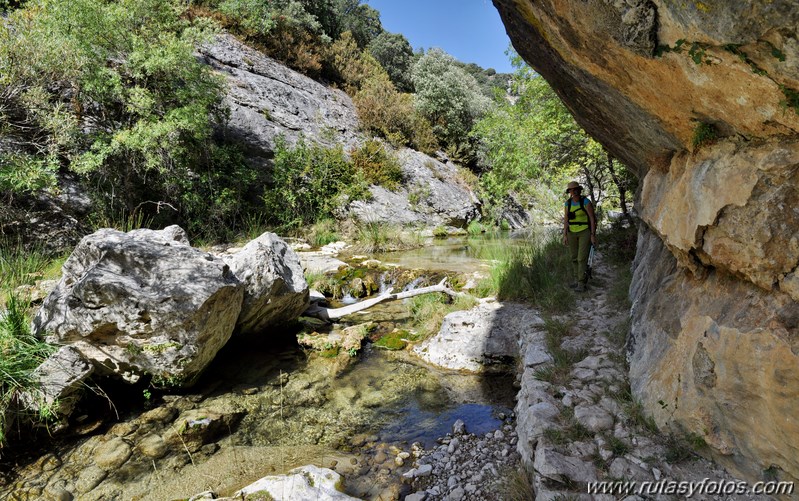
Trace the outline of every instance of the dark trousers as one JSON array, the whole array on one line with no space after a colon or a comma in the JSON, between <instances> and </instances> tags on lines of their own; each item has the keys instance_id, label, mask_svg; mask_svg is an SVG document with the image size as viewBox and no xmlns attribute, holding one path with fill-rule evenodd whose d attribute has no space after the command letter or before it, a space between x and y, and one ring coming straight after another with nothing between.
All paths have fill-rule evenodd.
<instances>
[{"instance_id":1,"label":"dark trousers","mask_svg":"<svg viewBox=\"0 0 799 501\"><path fill-rule=\"evenodd\" d=\"M569 231L567 235L569 249L574 271L575 280L584 284L588 281L586 275L590 245L590 230L587 228L578 232L573 232Z\"/></svg>"}]
</instances>

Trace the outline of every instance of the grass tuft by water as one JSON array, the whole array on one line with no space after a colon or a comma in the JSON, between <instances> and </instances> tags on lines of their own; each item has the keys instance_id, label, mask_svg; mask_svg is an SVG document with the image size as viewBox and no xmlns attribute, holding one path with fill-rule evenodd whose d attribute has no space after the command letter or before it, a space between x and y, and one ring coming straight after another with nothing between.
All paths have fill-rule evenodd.
<instances>
[{"instance_id":1,"label":"grass tuft by water","mask_svg":"<svg viewBox=\"0 0 799 501\"><path fill-rule=\"evenodd\" d=\"M16 405L20 392L27 392L39 401L43 401L38 383L31 378L32 372L55 351L55 347L36 339L30 332L30 303L11 292L7 297L5 311L0 312L0 448L6 439L4 433L6 420L14 418L24 417L37 421L47 421L54 414L49 406L40 404L37 412L33 413Z\"/></svg>"},{"instance_id":2,"label":"grass tuft by water","mask_svg":"<svg viewBox=\"0 0 799 501\"><path fill-rule=\"evenodd\" d=\"M511 300L529 302L546 312L557 313L570 310L574 304L574 294L565 286L570 280L571 264L568 252L556 236L542 237L533 235L527 245L517 248L505 246L492 248L493 255L489 257L493 262L489 278L478 286L478 294L494 293L500 300Z\"/></svg>"},{"instance_id":3,"label":"grass tuft by water","mask_svg":"<svg viewBox=\"0 0 799 501\"><path fill-rule=\"evenodd\" d=\"M475 298L468 296L459 296L453 300L448 296L438 293L433 294L426 294L410 298L409 305L412 328L416 331L418 339L424 339L438 332L443 322L445 316L455 311L466 310L473 308L478 302Z\"/></svg>"}]
</instances>

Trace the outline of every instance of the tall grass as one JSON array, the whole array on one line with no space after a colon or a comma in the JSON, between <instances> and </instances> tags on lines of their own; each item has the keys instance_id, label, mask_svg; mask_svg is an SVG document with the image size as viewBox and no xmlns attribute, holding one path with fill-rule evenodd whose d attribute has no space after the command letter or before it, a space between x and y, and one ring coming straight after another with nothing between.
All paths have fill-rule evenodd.
<instances>
[{"instance_id":1,"label":"tall grass","mask_svg":"<svg viewBox=\"0 0 799 501\"><path fill-rule=\"evenodd\" d=\"M90 218L90 224L94 230L98 230L102 228L112 228L124 232L126 232L151 226L153 222L153 218L147 215L141 210L134 210L131 212L124 210L106 213L100 212L93 214ZM175 208L168 204L164 204L173 210ZM162 207L159 203L158 210Z\"/></svg>"},{"instance_id":2,"label":"tall grass","mask_svg":"<svg viewBox=\"0 0 799 501\"><path fill-rule=\"evenodd\" d=\"M416 339L425 339L430 336L435 334L439 331L445 316L455 311L466 310L472 308L477 304L477 300L469 296L459 296L453 300L443 294L422 294L424 295L415 296L410 299L408 304L412 327L417 333Z\"/></svg>"},{"instance_id":3,"label":"tall grass","mask_svg":"<svg viewBox=\"0 0 799 501\"><path fill-rule=\"evenodd\" d=\"M421 235L417 232L404 231L401 227L393 225L388 225L384 223L375 221L360 222L357 228L355 237L356 241L356 247L359 251L367 254L413 248L421 246L422 242Z\"/></svg>"},{"instance_id":4,"label":"tall grass","mask_svg":"<svg viewBox=\"0 0 799 501\"><path fill-rule=\"evenodd\" d=\"M306 232L306 237L311 245L314 247L321 247L330 243L338 241L341 238L338 231L337 222L333 219L327 218L323 218L312 225Z\"/></svg>"},{"instance_id":5,"label":"tall grass","mask_svg":"<svg viewBox=\"0 0 799 501\"><path fill-rule=\"evenodd\" d=\"M62 266L67 257L66 253L55 257L40 248L33 248L27 249L20 243L12 244L5 242L0 244L0 308L6 302L9 295L17 288L23 285L34 285L38 280L49 279L54 279L60 276Z\"/></svg>"},{"instance_id":6,"label":"tall grass","mask_svg":"<svg viewBox=\"0 0 799 501\"><path fill-rule=\"evenodd\" d=\"M55 347L36 339L30 332L30 304L13 293L7 297L5 311L0 312L0 447L6 439L4 433L6 420L10 418L10 414L31 415L24 409L19 409L14 405L19 394L25 392L35 395L40 394L37 383L31 377L32 372L55 351ZM51 417L52 412L48 406L40 405L37 414L30 416L34 420L44 421Z\"/></svg>"},{"instance_id":7,"label":"tall grass","mask_svg":"<svg viewBox=\"0 0 799 501\"><path fill-rule=\"evenodd\" d=\"M493 249L491 258L493 262L489 278L479 288L479 292L496 294L499 300L514 300L528 302L550 313L566 312L574 306L574 296L565 285L571 280L572 264L567 250L556 235L551 237L532 236L528 245L519 248L497 247Z\"/></svg>"}]
</instances>

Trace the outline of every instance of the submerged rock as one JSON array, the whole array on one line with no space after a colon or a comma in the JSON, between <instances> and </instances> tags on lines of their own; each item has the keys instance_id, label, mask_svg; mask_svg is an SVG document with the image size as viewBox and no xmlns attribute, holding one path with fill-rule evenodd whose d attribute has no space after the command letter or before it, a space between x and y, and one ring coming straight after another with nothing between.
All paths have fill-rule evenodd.
<instances>
[{"instance_id":1,"label":"submerged rock","mask_svg":"<svg viewBox=\"0 0 799 501\"><path fill-rule=\"evenodd\" d=\"M63 276L54 290L46 299L33 321L33 334L52 343L70 345L92 362L99 373L115 374L133 382L144 374L152 374L167 384L178 386L191 385L230 337L241 308L243 287L223 260L189 246L183 230L175 226L161 231L139 230L126 233L110 229L103 229L83 238L63 266Z\"/></svg>"}]
</instances>

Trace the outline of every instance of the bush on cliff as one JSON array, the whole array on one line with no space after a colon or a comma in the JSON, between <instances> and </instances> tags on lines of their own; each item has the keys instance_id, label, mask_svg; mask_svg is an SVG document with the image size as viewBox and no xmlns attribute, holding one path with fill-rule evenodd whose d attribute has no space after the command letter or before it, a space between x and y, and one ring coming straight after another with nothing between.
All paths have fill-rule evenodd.
<instances>
[{"instance_id":1,"label":"bush on cliff","mask_svg":"<svg viewBox=\"0 0 799 501\"><path fill-rule=\"evenodd\" d=\"M312 224L320 219L331 217L334 210L342 204L344 196L351 199L368 197L367 184L362 174L347 161L341 146L329 149L300 140L293 148L280 137L276 142L274 164L272 171L272 178L263 196L264 203L269 223L280 229L292 229Z\"/></svg>"},{"instance_id":2,"label":"bush on cliff","mask_svg":"<svg viewBox=\"0 0 799 501\"><path fill-rule=\"evenodd\" d=\"M91 192L101 219L124 213L130 215L144 211L159 224L178 222L195 234L232 225L246 208L247 191L255 176L234 144L221 144L211 138L213 124L225 118L222 103L223 80L195 57L196 44L209 40L216 30L207 18L187 20L182 2L151 0L121 0L117 2L95 2L88 0L33 0L9 14L0 27L0 134L12 137L17 149L0 156L0 192L32 192L54 185L58 169L68 169L80 174Z\"/></svg>"},{"instance_id":3,"label":"bush on cliff","mask_svg":"<svg viewBox=\"0 0 799 501\"><path fill-rule=\"evenodd\" d=\"M372 184L381 185L389 189L397 189L403 178L403 174L399 162L389 153L388 153L380 142L376 140L368 140L360 148L356 148L351 151L351 160L355 168L361 172L367 182Z\"/></svg>"}]
</instances>

